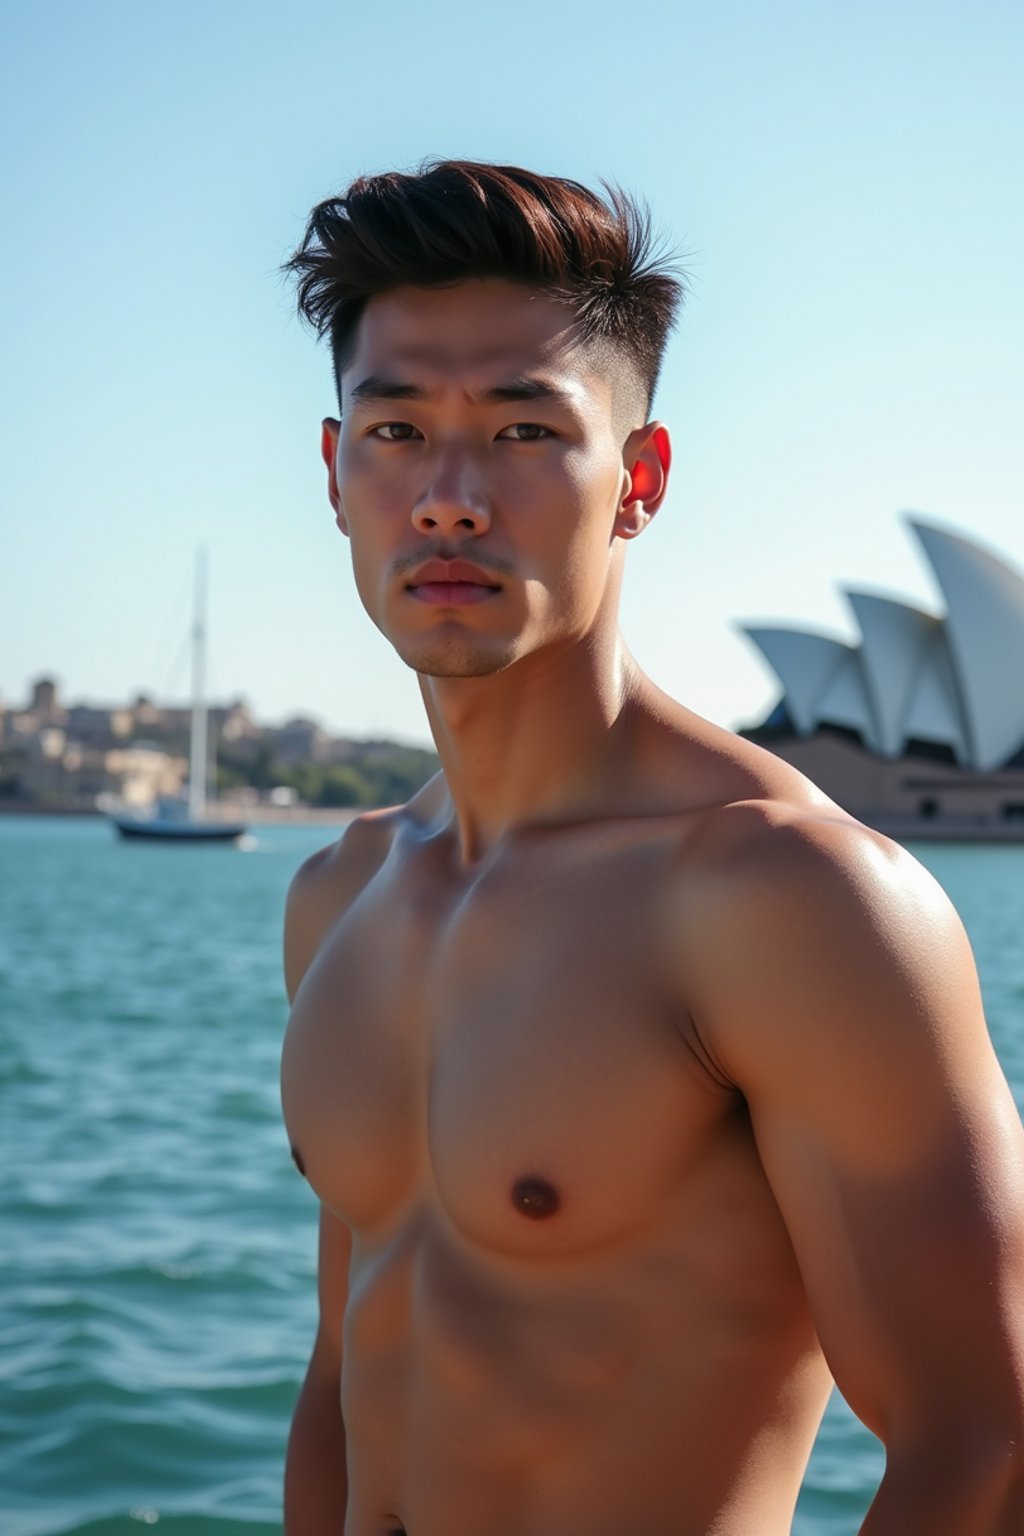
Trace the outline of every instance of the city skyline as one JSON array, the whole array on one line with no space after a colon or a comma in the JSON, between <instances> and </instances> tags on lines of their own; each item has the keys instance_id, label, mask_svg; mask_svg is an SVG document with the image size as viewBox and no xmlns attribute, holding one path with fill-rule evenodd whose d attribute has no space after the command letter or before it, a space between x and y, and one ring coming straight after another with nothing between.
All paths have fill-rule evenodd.
<instances>
[{"instance_id":1,"label":"city skyline","mask_svg":"<svg viewBox=\"0 0 1024 1536\"><path fill-rule=\"evenodd\" d=\"M189 620L194 548L211 549L210 695L245 698L262 719L306 714L353 735L429 740L417 683L363 613L325 495L318 420L335 409L327 352L299 327L279 267L299 238L309 206L357 174L448 154L517 162L595 184L607 176L647 199L668 243L684 250L692 286L655 406L676 437L675 473L665 507L628 557L622 631L640 665L687 706L730 728L763 716L778 688L740 631L741 622L795 622L853 640L838 578L931 605L936 594L905 541L899 514L909 509L959 528L1024 566L1024 464L1021 457L1024 213L1014 192L1024 168L1024 14L1010 4L901 3L679 6L650 13L650 49L625 68L620 13L606 4L554 11L527 0L513 23L457 0L429 13L399 2L383 30L373 17L306 0L286 15L236 4L162 14L118 0L52 1L0 17L4 129L17 148L0 173L10 236L0 257L0 324L6 361L0 413L0 697L15 704L43 660L69 696L102 699L163 691Z\"/></svg>"},{"instance_id":2,"label":"city skyline","mask_svg":"<svg viewBox=\"0 0 1024 1536\"><path fill-rule=\"evenodd\" d=\"M55 669L41 668L32 673L20 695L7 695L0 689L0 721L5 715L16 716L31 713L36 708L33 696L40 687L53 685L58 711L93 711L99 714L129 712L143 704L161 715L181 717L186 723L193 707L188 692L170 696L133 688L122 698L70 695L63 686L62 679ZM211 714L243 711L256 728L273 731L287 725L303 723L317 726L328 736L344 740L365 740L345 731L337 731L316 714L290 710L275 718L265 717L244 694L217 696L206 695L204 705ZM396 738L397 744L406 744L402 738ZM0 732L0 747L4 743Z\"/></svg>"}]
</instances>

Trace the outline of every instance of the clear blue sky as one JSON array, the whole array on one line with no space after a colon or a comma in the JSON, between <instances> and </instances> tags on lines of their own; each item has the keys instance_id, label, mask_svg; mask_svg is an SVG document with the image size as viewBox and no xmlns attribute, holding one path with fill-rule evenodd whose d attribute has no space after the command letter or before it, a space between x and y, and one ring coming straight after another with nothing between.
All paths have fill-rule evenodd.
<instances>
[{"instance_id":1,"label":"clear blue sky","mask_svg":"<svg viewBox=\"0 0 1024 1536\"><path fill-rule=\"evenodd\" d=\"M866 584L934 604L938 597L899 511L915 508L980 538L1024 566L1024 198L1024 7L1006 0L731 0L639 6L581 3L347 5L259 0L36 0L0 10L3 241L0 245L0 697L18 705L33 675L52 671L69 698L113 702L141 690L183 697L188 682L181 656L197 543L211 549L211 685L220 698L244 694L264 720L307 711L338 730L426 738L416 683L362 614L324 493L318 420L334 406L327 355L298 324L277 269L299 238L309 206L360 172L410 166L430 154L505 160L591 182L610 177L646 197L670 240L687 248L694 286L656 404L677 438L677 472L665 509L630 554L623 620L627 640L653 677L691 707L728 726L754 719L777 689L735 621L780 618L855 637L836 583Z\"/></svg>"}]
</instances>

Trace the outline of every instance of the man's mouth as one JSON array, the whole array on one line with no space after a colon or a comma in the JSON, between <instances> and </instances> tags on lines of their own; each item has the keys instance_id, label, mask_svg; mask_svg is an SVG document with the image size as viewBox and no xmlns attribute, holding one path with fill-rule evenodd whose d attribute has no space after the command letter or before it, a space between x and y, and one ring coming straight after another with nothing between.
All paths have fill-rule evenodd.
<instances>
[{"instance_id":1,"label":"man's mouth","mask_svg":"<svg viewBox=\"0 0 1024 1536\"><path fill-rule=\"evenodd\" d=\"M418 600L431 605L446 606L461 606L480 602L494 595L501 588L466 582L426 582L409 588L411 595Z\"/></svg>"},{"instance_id":2,"label":"man's mouth","mask_svg":"<svg viewBox=\"0 0 1024 1536\"><path fill-rule=\"evenodd\" d=\"M494 581L492 574L471 562L462 560L432 560L417 569L406 584L406 589L414 598L429 605L455 607L479 603L501 591L501 584Z\"/></svg>"}]
</instances>

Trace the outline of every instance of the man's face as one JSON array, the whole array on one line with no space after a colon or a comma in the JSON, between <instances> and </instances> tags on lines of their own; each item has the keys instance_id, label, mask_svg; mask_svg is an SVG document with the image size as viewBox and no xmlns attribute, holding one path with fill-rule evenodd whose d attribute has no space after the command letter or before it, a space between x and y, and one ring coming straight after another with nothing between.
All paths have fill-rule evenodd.
<instances>
[{"instance_id":1,"label":"man's face","mask_svg":"<svg viewBox=\"0 0 1024 1536\"><path fill-rule=\"evenodd\" d=\"M409 666L426 675L464 677L490 674L543 647L576 641L590 631L616 580L619 541L639 531L660 499L669 458L666 431L623 416L636 393L606 356L575 344L573 314L560 302L500 279L479 279L442 289L404 288L370 300L361 320L354 357L343 377L343 422L325 422L324 451L339 526L351 540L355 581L367 612ZM646 513L640 503L645 475L650 482Z\"/></svg>"}]
</instances>

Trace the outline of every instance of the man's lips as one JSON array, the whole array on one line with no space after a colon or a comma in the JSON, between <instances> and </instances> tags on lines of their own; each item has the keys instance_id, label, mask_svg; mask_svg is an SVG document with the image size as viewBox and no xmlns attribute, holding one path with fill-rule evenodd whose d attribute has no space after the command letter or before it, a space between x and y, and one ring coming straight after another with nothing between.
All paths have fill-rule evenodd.
<instances>
[{"instance_id":1,"label":"man's lips","mask_svg":"<svg viewBox=\"0 0 1024 1536\"><path fill-rule=\"evenodd\" d=\"M464 582L447 583L435 582L427 582L408 589L411 595L416 599L427 604L452 607L478 603L494 595L500 588Z\"/></svg>"},{"instance_id":2,"label":"man's lips","mask_svg":"<svg viewBox=\"0 0 1024 1536\"><path fill-rule=\"evenodd\" d=\"M432 560L417 569L406 584L406 588L415 598L430 605L447 606L460 606L481 602L502 589L500 583L494 581L492 574L481 567L464 560Z\"/></svg>"}]
</instances>

